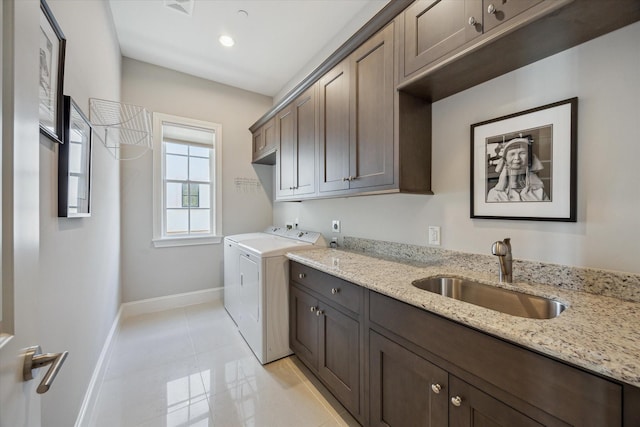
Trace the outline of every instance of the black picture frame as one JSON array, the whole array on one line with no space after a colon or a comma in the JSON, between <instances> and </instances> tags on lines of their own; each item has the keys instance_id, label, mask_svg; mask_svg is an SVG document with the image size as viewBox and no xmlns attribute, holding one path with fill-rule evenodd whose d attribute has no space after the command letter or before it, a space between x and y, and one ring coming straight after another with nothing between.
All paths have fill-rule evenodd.
<instances>
[{"instance_id":1,"label":"black picture frame","mask_svg":"<svg viewBox=\"0 0 640 427\"><path fill-rule=\"evenodd\" d=\"M39 84L39 115L40 133L46 136L54 142L63 143L63 116L62 112L63 104L64 65L65 59L66 39L62 31L45 0L40 0L40 61Z\"/></svg>"},{"instance_id":2,"label":"black picture frame","mask_svg":"<svg viewBox=\"0 0 640 427\"><path fill-rule=\"evenodd\" d=\"M565 100L471 125L471 150L470 218L577 222L577 129L578 97Z\"/></svg>"},{"instance_id":3,"label":"black picture frame","mask_svg":"<svg viewBox=\"0 0 640 427\"><path fill-rule=\"evenodd\" d=\"M68 218L87 217L91 216L91 200L92 150L92 126L88 119L75 102L68 96L63 96L63 127L64 143L58 146L58 216Z\"/></svg>"}]
</instances>

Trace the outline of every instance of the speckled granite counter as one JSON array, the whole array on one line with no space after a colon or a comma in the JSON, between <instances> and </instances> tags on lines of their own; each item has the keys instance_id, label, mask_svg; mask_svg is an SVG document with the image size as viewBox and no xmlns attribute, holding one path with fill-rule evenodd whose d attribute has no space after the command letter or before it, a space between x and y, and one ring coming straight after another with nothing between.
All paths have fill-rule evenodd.
<instances>
[{"instance_id":1,"label":"speckled granite counter","mask_svg":"<svg viewBox=\"0 0 640 427\"><path fill-rule=\"evenodd\" d=\"M515 282L511 285L497 283L497 274L473 271L449 260L434 259L420 262L403 262L351 251L323 248L288 254L289 259L293 260L426 310L570 363L640 388L640 303L553 286L534 285L518 281L518 271L514 264ZM435 275L449 275L473 279L477 281L554 299L565 303L568 307L560 316L549 320L534 320L512 316L421 290L410 285L413 280Z\"/></svg>"}]
</instances>

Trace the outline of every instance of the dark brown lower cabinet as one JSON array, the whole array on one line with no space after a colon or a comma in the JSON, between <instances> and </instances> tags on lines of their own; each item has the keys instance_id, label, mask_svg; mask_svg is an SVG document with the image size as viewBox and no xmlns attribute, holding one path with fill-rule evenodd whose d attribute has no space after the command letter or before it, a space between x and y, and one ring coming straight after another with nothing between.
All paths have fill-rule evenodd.
<instances>
[{"instance_id":1,"label":"dark brown lower cabinet","mask_svg":"<svg viewBox=\"0 0 640 427\"><path fill-rule=\"evenodd\" d=\"M342 404L347 409L358 419L361 413L360 402L360 381L361 377L360 348L361 325L358 319L342 312L297 286L291 286L290 307L290 346L303 363L315 373Z\"/></svg>"},{"instance_id":2,"label":"dark brown lower cabinet","mask_svg":"<svg viewBox=\"0 0 640 427\"><path fill-rule=\"evenodd\" d=\"M448 412L448 373L394 342L370 330L369 361L370 395L370 426L386 426L427 427L447 426Z\"/></svg>"},{"instance_id":3,"label":"dark brown lower cabinet","mask_svg":"<svg viewBox=\"0 0 640 427\"><path fill-rule=\"evenodd\" d=\"M365 426L418 427L525 427L612 426L635 427L640 425L640 388L611 380L455 322L300 264L291 261L290 328L290 347L347 409Z\"/></svg>"}]
</instances>

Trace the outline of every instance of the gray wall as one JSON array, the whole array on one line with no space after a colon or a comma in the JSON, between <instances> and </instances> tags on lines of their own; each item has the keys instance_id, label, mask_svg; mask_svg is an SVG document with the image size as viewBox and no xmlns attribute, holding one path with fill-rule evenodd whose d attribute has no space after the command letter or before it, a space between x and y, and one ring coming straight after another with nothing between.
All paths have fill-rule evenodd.
<instances>
[{"instance_id":1,"label":"gray wall","mask_svg":"<svg viewBox=\"0 0 640 427\"><path fill-rule=\"evenodd\" d=\"M222 150L223 195L222 232L226 235L243 232L262 230L272 223L272 167L250 165L252 136L248 129L272 104L271 98L127 58L123 58L122 97L124 102L144 106L151 111L208 121L222 124L223 145ZM122 260L123 302L133 301L223 286L223 244L165 248L154 248L152 244L152 179L153 165L151 151L137 160L122 163ZM253 190L235 186L235 178L259 179L263 185L258 189Z\"/></svg>"},{"instance_id":2,"label":"gray wall","mask_svg":"<svg viewBox=\"0 0 640 427\"><path fill-rule=\"evenodd\" d=\"M69 426L74 424L95 366L120 304L120 215L119 164L98 141L94 140L93 152L92 199L92 214L90 218L66 219L57 217L57 180L58 146L41 137L40 150L40 276L38 308L40 316L41 344L44 351L69 351L69 355L51 390L42 396L42 425ZM107 2L96 1L49 0L49 4L67 39L64 92L75 100L85 114L89 115L89 97L118 101L120 94L120 71L121 57ZM35 50L38 43L37 34L34 34Z\"/></svg>"},{"instance_id":3,"label":"gray wall","mask_svg":"<svg viewBox=\"0 0 640 427\"><path fill-rule=\"evenodd\" d=\"M640 248L638 165L640 154L636 127L640 119L640 48L640 22L520 69L433 104L433 196L391 195L274 204L274 223L279 224L299 219L301 228L318 230L330 236L331 219L342 220L342 235L426 245L428 225L442 226L442 248L489 255L491 242L511 236L515 258L639 273L638 255ZM575 96L579 97L578 142L578 223L564 223L469 219L469 137L471 124Z\"/></svg>"}]
</instances>

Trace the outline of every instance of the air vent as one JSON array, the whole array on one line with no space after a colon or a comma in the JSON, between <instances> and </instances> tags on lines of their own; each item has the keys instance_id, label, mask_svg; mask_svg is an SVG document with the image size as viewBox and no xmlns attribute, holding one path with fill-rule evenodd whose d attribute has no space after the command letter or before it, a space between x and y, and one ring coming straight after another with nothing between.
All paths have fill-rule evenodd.
<instances>
[{"instance_id":1,"label":"air vent","mask_svg":"<svg viewBox=\"0 0 640 427\"><path fill-rule=\"evenodd\" d=\"M171 9L178 11L187 15L191 16L193 12L194 2L196 0L165 0L165 6Z\"/></svg>"}]
</instances>

